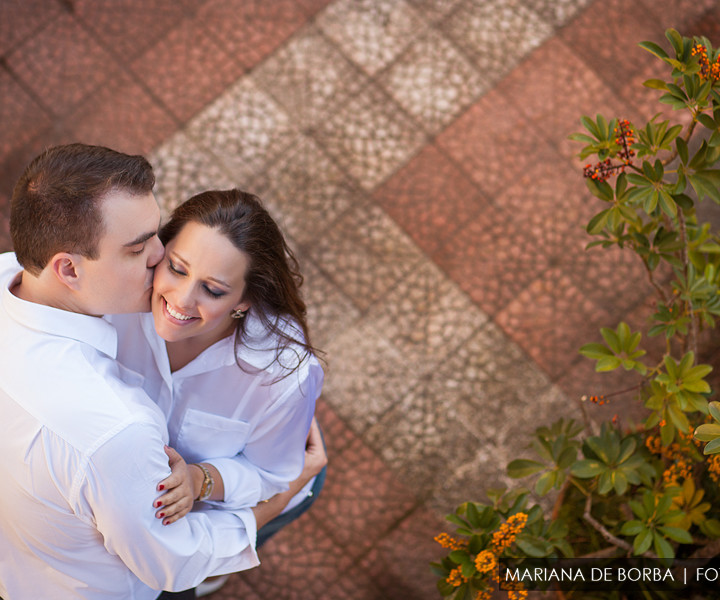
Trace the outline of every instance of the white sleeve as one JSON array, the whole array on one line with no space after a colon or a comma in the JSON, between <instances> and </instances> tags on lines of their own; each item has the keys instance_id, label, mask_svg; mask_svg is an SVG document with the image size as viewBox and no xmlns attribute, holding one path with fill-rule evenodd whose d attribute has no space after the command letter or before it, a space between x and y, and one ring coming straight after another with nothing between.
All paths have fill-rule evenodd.
<instances>
[{"instance_id":1,"label":"white sleeve","mask_svg":"<svg viewBox=\"0 0 720 600\"><path fill-rule=\"evenodd\" d=\"M323 370L313 356L310 363L302 369L303 376L297 372L275 384L283 390L253 431L242 453L233 457L209 459L205 461L215 466L222 477L225 491L224 501L210 503L214 506L230 509L253 506L259 502L288 489L288 484L302 473L308 431L315 411L315 402L321 391L323 380Z\"/></svg>"},{"instance_id":2,"label":"white sleeve","mask_svg":"<svg viewBox=\"0 0 720 600\"><path fill-rule=\"evenodd\" d=\"M153 502L160 494L155 490L158 482L169 475L168 461L163 449L163 442L154 425L133 423L109 439L92 454L84 476L77 486L77 509L83 516L93 519L108 552L119 557L134 574L147 585L157 590L180 591L195 587L207 576L235 572L253 567L260 564L254 549L256 526L252 511L213 511L194 512L166 527L154 515Z\"/></svg>"}]
</instances>

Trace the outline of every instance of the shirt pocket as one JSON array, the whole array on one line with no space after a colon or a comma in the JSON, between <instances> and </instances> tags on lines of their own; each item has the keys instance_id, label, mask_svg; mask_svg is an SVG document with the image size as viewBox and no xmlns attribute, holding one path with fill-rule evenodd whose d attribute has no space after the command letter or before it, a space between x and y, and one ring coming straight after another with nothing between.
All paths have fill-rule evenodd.
<instances>
[{"instance_id":1,"label":"shirt pocket","mask_svg":"<svg viewBox=\"0 0 720 600\"><path fill-rule=\"evenodd\" d=\"M188 409L185 414L177 438L176 448L188 463L214 458L233 457L244 450L250 432L250 424L246 422L228 418L194 409Z\"/></svg>"}]
</instances>

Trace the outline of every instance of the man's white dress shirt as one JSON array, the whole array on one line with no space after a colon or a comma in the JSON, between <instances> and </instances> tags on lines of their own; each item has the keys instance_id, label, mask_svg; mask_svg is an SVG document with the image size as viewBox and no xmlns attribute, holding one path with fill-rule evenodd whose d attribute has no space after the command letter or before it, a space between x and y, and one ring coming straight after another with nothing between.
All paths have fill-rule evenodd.
<instances>
[{"instance_id":1,"label":"man's white dress shirt","mask_svg":"<svg viewBox=\"0 0 720 600\"><path fill-rule=\"evenodd\" d=\"M209 503L229 509L252 506L288 488L288 484L299 476L302 470L307 436L323 381L323 370L313 355L306 356L297 369L288 375L289 370L296 366L300 355L294 348L285 348L278 361L274 361L277 338L268 334L251 310L246 317L246 341L237 348L238 365L234 348L234 335L223 339L211 346L181 369L171 373L165 342L156 334L151 313L109 316L118 331L118 362L143 377L143 388L166 415L171 445L189 462L212 463L222 475L225 491L224 503ZM288 504L287 510L302 500L312 485L312 481Z\"/></svg>"},{"instance_id":2,"label":"man's white dress shirt","mask_svg":"<svg viewBox=\"0 0 720 600\"><path fill-rule=\"evenodd\" d=\"M20 271L13 254L0 255L0 529L0 595L6 600L58 598L154 600L162 589L177 591L194 587L207 576L244 570L259 563L253 547L256 526L251 511L197 511L166 527L155 515L156 484L170 473L163 445L168 440L164 417L142 390L124 383L132 374L121 374L116 360L116 330L103 319L72 313L21 300L8 291Z\"/></svg>"}]
</instances>

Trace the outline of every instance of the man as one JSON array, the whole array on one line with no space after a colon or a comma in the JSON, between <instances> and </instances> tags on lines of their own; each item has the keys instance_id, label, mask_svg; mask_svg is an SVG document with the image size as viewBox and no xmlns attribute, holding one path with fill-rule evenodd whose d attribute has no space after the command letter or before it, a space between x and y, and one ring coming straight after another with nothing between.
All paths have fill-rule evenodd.
<instances>
[{"instance_id":1,"label":"man","mask_svg":"<svg viewBox=\"0 0 720 600\"><path fill-rule=\"evenodd\" d=\"M117 337L114 328L100 316L106 314L149 310L153 270L164 254L157 235L161 215L152 193L154 177L150 164L141 156L130 156L100 147L74 144L50 148L28 166L13 192L10 225L15 254L0 255L0 482L0 596L6 600L34 598L82 598L155 599L159 590L188 590L208 576L243 570L259 564L253 545L257 528L278 514L284 505L272 500L257 508L232 511L200 510L167 527L154 517L153 503L158 495L156 485L170 473L164 446L168 436L163 415L141 390L122 382L133 377L114 361Z\"/></svg>"}]
</instances>

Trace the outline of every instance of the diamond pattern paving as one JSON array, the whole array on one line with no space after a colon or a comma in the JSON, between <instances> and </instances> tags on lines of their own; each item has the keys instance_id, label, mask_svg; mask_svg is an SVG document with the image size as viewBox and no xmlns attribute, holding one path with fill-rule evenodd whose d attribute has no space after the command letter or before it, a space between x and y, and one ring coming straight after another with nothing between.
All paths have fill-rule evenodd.
<instances>
[{"instance_id":1,"label":"diamond pattern paving","mask_svg":"<svg viewBox=\"0 0 720 600\"><path fill-rule=\"evenodd\" d=\"M614 326L621 315L639 328L650 305L647 274L626 257L585 252L584 224L600 208L582 183L576 145L566 137L580 128L579 115L600 113L634 119L655 111L657 92L638 85L655 74L652 57L636 45L644 39L661 40L665 27L717 37L720 14L715 0L284 0L118 0L109 4L83 0L7 0L0 5L0 249L9 250L8 198L24 164L47 145L78 139L147 154L157 170L156 194L164 213L202 189L238 186L259 195L283 228L301 263L314 342L325 351L326 384L317 408L330 458L327 486L311 511L261 549L262 567L233 577L210 598L394 600L439 598L428 564L442 554L432 537L447 527L441 516L466 499L482 501L489 487L518 485L505 475L505 463L519 455L517 439L559 414L577 419L612 413L629 422L635 415L627 392L602 407L581 402L580 397L630 388L628 377L601 378L576 350L583 343L597 340L600 326ZM656 338L648 343L653 357L661 352Z\"/></svg>"}]
</instances>

